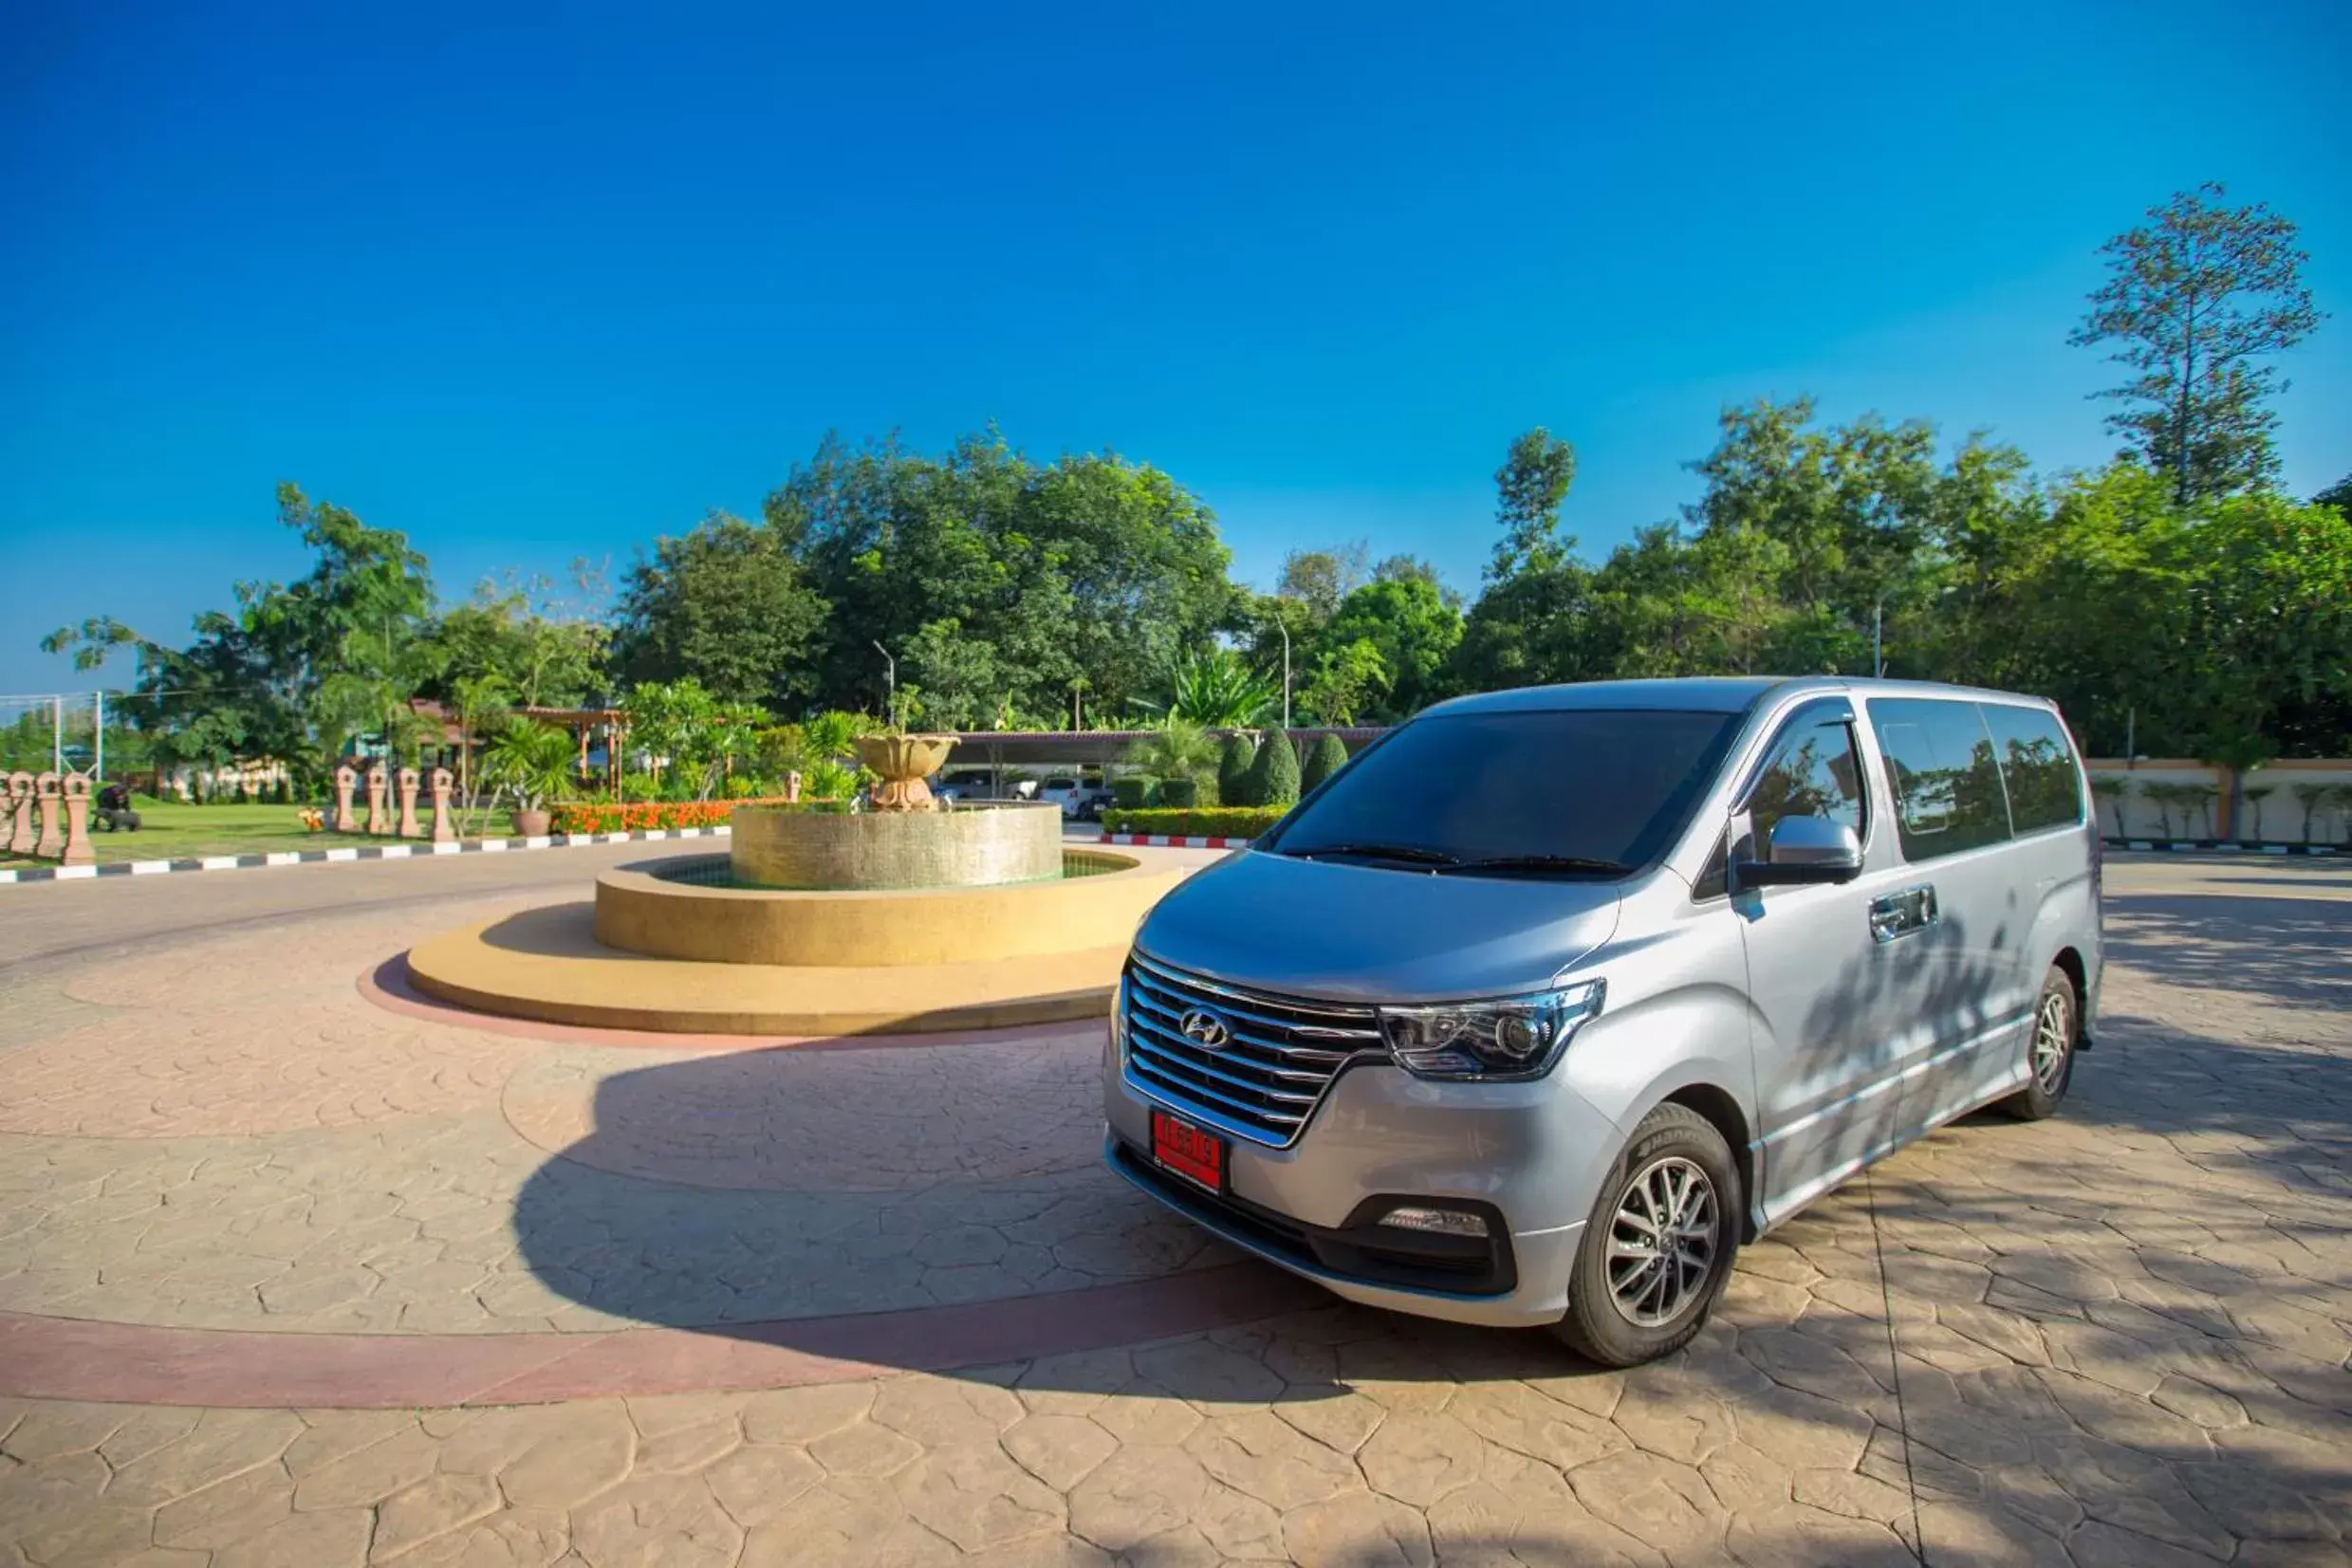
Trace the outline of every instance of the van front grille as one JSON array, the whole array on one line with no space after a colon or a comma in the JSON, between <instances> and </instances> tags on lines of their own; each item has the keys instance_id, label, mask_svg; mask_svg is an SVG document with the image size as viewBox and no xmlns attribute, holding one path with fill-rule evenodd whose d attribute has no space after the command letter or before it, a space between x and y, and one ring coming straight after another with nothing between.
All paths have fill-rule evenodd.
<instances>
[{"instance_id":1,"label":"van front grille","mask_svg":"<svg viewBox=\"0 0 2352 1568\"><path fill-rule=\"evenodd\" d=\"M1129 1084L1222 1132L1278 1148L1294 1141L1342 1067L1361 1054L1386 1055L1373 1007L1295 998L1226 985L1168 967L1139 954L1132 954L1125 974L1123 1012L1123 1070Z\"/></svg>"}]
</instances>

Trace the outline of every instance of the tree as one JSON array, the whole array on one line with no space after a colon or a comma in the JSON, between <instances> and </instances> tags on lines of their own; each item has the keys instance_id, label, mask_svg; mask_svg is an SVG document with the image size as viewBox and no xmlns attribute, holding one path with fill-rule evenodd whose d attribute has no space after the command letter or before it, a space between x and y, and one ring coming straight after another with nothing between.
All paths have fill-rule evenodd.
<instances>
[{"instance_id":1,"label":"tree","mask_svg":"<svg viewBox=\"0 0 2352 1568\"><path fill-rule=\"evenodd\" d=\"M1301 771L1297 753L1286 730L1276 729L1269 732L1259 748L1244 784L1244 804L1287 807L1300 798Z\"/></svg>"},{"instance_id":2,"label":"tree","mask_svg":"<svg viewBox=\"0 0 2352 1568\"><path fill-rule=\"evenodd\" d=\"M1322 633L1323 653L1317 666L1319 674L1341 651L1361 642L1376 653L1380 677L1365 689L1367 712L1380 722L1400 720L1450 692L1443 673L1464 633L1460 610L1448 602L1434 578L1416 573L1375 581L1351 592Z\"/></svg>"},{"instance_id":3,"label":"tree","mask_svg":"<svg viewBox=\"0 0 2352 1568\"><path fill-rule=\"evenodd\" d=\"M1392 674L1378 647L1369 637L1359 637L1349 642L1328 648L1322 654L1301 694L1302 704L1324 723L1351 726L1392 689Z\"/></svg>"},{"instance_id":4,"label":"tree","mask_svg":"<svg viewBox=\"0 0 2352 1568\"><path fill-rule=\"evenodd\" d=\"M2171 478L2175 505L2235 493L2269 482L2278 468L2270 435L2276 420L2266 402L2287 385L2262 359L2291 348L2313 331L2322 318L2300 276L2306 255L2296 248L2297 226L2260 204L2230 208L2221 183L2208 183L2147 212L2151 223L2120 235L2102 247L2110 276L2091 297L2091 310L2068 340L2077 346L2118 345L2110 358L2139 372L2130 381L2097 395L2129 405L2107 420L2138 459Z\"/></svg>"},{"instance_id":5,"label":"tree","mask_svg":"<svg viewBox=\"0 0 2352 1568\"><path fill-rule=\"evenodd\" d=\"M691 679L723 701L793 708L814 691L809 658L825 623L827 605L809 584L801 564L773 532L724 512L713 512L689 534L658 540L651 559L641 559L628 575L615 619L614 662L620 678L633 684Z\"/></svg>"},{"instance_id":6,"label":"tree","mask_svg":"<svg viewBox=\"0 0 2352 1568\"><path fill-rule=\"evenodd\" d=\"M1291 550L1286 555L1278 581L1276 598L1304 603L1317 621L1329 619L1345 597L1369 579L1369 545L1361 540L1334 548L1316 550Z\"/></svg>"},{"instance_id":7,"label":"tree","mask_svg":"<svg viewBox=\"0 0 2352 1568\"><path fill-rule=\"evenodd\" d=\"M2348 474L2334 485L2312 498L2312 505L2332 507L2343 512L2352 516L2352 474Z\"/></svg>"},{"instance_id":8,"label":"tree","mask_svg":"<svg viewBox=\"0 0 2352 1568\"><path fill-rule=\"evenodd\" d=\"M1560 563L1575 542L1558 537L1559 511L1573 482L1577 467L1574 448L1538 426L1514 438L1494 478L1498 492L1498 521L1503 530L1486 573L1490 581L1505 578L1525 567L1540 569Z\"/></svg>"},{"instance_id":9,"label":"tree","mask_svg":"<svg viewBox=\"0 0 2352 1568\"><path fill-rule=\"evenodd\" d=\"M1200 727L1176 716L1165 719L1145 737L1130 747L1126 761L1153 778L1213 782L1218 774L1219 749L1215 739Z\"/></svg>"},{"instance_id":10,"label":"tree","mask_svg":"<svg viewBox=\"0 0 2352 1568\"><path fill-rule=\"evenodd\" d=\"M134 690L122 705L126 717L157 738L159 763L176 759L221 763L238 757L270 757L316 767L363 733L380 732L397 742L411 724L406 700L431 673L430 652L421 646L421 619L434 602L426 561L398 531L370 527L343 507L308 501L297 485L283 483L276 495L280 523L300 535L316 559L310 574L289 584L246 581L235 585L235 609L197 615L190 645L175 649L107 616L48 634L41 645L53 653L72 648L77 669L97 669L121 649L133 650L139 668Z\"/></svg>"}]
</instances>

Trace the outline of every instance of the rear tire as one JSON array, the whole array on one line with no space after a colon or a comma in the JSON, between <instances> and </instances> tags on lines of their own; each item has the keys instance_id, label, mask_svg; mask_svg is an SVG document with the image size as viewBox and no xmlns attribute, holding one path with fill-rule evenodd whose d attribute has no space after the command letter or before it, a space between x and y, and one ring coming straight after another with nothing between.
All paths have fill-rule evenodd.
<instances>
[{"instance_id":1,"label":"rear tire","mask_svg":"<svg viewBox=\"0 0 2352 1568\"><path fill-rule=\"evenodd\" d=\"M2036 1003L2025 1047L2028 1075L2027 1086L1997 1103L2003 1112L2020 1120L2045 1119L2058 1112L2069 1086L2079 1035L2080 1005L2072 978L2062 966L2051 966Z\"/></svg>"},{"instance_id":2,"label":"rear tire","mask_svg":"<svg viewBox=\"0 0 2352 1568\"><path fill-rule=\"evenodd\" d=\"M1713 1124L1686 1107L1669 1102L1657 1108L1640 1122L1609 1172L1585 1228L1571 1281L1569 1311L1553 1331L1573 1350L1601 1365L1624 1368L1677 1350L1698 1332L1729 1280L1745 1208L1739 1175L1730 1146Z\"/></svg>"}]
</instances>

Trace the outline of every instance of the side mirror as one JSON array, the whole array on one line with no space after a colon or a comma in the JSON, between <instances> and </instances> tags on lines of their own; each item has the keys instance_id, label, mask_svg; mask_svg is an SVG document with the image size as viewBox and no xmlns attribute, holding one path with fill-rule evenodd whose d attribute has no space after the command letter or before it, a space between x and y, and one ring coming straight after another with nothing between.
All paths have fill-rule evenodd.
<instances>
[{"instance_id":1,"label":"side mirror","mask_svg":"<svg viewBox=\"0 0 2352 1568\"><path fill-rule=\"evenodd\" d=\"M1770 832L1766 860L1738 860L1732 868L1736 885L1746 888L1841 883L1859 876L1863 865L1860 839L1850 827L1822 817L1794 816L1782 819Z\"/></svg>"}]
</instances>

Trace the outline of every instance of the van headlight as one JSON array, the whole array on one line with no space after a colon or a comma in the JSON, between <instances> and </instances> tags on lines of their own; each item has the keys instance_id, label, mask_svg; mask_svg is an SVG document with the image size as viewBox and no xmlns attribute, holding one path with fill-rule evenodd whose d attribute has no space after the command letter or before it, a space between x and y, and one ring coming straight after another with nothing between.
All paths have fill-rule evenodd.
<instances>
[{"instance_id":1,"label":"van headlight","mask_svg":"<svg viewBox=\"0 0 2352 1568\"><path fill-rule=\"evenodd\" d=\"M1579 1027L1602 1009L1605 983L1596 979L1540 992L1493 999L1417 1006L1381 1006L1378 1013L1387 1045L1398 1063L1417 1076L1429 1079L1494 1080L1529 1079L1547 1074Z\"/></svg>"}]
</instances>

